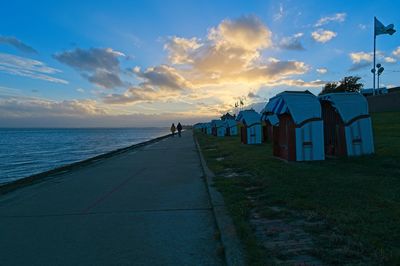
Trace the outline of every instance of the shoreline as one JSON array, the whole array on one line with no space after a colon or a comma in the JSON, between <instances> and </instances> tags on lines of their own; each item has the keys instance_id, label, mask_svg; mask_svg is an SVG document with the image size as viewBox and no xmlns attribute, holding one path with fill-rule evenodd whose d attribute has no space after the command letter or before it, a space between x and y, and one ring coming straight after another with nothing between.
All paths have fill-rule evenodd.
<instances>
[{"instance_id":1,"label":"shoreline","mask_svg":"<svg viewBox=\"0 0 400 266\"><path fill-rule=\"evenodd\" d=\"M10 182L0 183L0 196L22 187L34 184L40 182L53 175L58 175L63 174L71 170L77 169L91 164L99 161L100 160L106 159L140 147L160 141L171 136L171 134L161 136L142 142L138 143L122 148L121 148L79 161L61 166L42 172L24 177Z\"/></svg>"}]
</instances>

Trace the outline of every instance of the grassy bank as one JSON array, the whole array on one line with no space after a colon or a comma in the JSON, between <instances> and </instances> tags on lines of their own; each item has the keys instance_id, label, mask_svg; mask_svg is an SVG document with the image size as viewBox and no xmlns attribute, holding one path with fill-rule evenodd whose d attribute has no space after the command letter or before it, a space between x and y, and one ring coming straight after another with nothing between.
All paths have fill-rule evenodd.
<instances>
[{"instance_id":1,"label":"grassy bank","mask_svg":"<svg viewBox=\"0 0 400 266\"><path fill-rule=\"evenodd\" d=\"M272 147L270 143L254 146L240 144L239 137L216 138L197 132L196 136L201 146L209 166L216 174L216 187L223 194L246 249L248 262L253 265L263 264L288 263L310 260L327 264L400 264L400 113L377 113L372 115L376 150L376 155L356 158L331 159L320 162L296 163L287 163L272 157ZM301 243L294 248L287 246L289 242Z\"/></svg>"}]
</instances>

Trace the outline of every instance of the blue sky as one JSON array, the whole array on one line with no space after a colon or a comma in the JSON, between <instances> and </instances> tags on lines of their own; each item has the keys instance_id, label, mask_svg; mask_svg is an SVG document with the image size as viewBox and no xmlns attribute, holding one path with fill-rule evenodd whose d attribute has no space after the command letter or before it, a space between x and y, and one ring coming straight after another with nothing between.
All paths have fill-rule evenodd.
<instances>
[{"instance_id":1,"label":"blue sky","mask_svg":"<svg viewBox=\"0 0 400 266\"><path fill-rule=\"evenodd\" d=\"M133 126L166 125L175 120L181 120L188 123L207 120L231 109L238 98L245 98L245 103L264 102L282 90L310 90L317 94L325 82L338 80L347 75L359 75L367 88L372 86L371 64L373 43L373 17L377 16L385 25L393 23L396 29L400 22L397 13L400 3L392 1L153 1L32 1L3 1L0 13L0 127L15 126ZM382 35L377 37L378 60L385 68L381 81L384 86L399 86L400 37L398 32L392 36Z\"/></svg>"}]
</instances>

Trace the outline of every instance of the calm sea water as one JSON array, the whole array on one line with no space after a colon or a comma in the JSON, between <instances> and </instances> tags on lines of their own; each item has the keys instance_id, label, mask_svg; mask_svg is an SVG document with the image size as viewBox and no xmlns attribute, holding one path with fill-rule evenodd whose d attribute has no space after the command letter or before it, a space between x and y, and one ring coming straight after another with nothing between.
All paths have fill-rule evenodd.
<instances>
[{"instance_id":1,"label":"calm sea water","mask_svg":"<svg viewBox=\"0 0 400 266\"><path fill-rule=\"evenodd\" d=\"M0 183L7 182L52 169L64 165L83 160L91 157L158 137L169 133L168 128L119 128L117 129L0 129Z\"/></svg>"}]
</instances>

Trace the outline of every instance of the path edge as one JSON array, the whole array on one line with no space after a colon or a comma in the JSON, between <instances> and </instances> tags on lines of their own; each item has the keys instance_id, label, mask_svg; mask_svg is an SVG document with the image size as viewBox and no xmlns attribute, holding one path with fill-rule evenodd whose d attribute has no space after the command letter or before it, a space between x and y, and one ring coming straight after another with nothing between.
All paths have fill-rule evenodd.
<instances>
[{"instance_id":1,"label":"path edge","mask_svg":"<svg viewBox=\"0 0 400 266\"><path fill-rule=\"evenodd\" d=\"M193 138L195 142L203 171L211 204L211 208L215 217L221 240L224 250L225 261L228 266L238 266L245 265L244 255L242 246L236 231L236 229L226 207L221 193L217 191L213 185L214 181L215 174L209 169L204 158L201 148L194 134L193 133Z\"/></svg>"}]
</instances>

